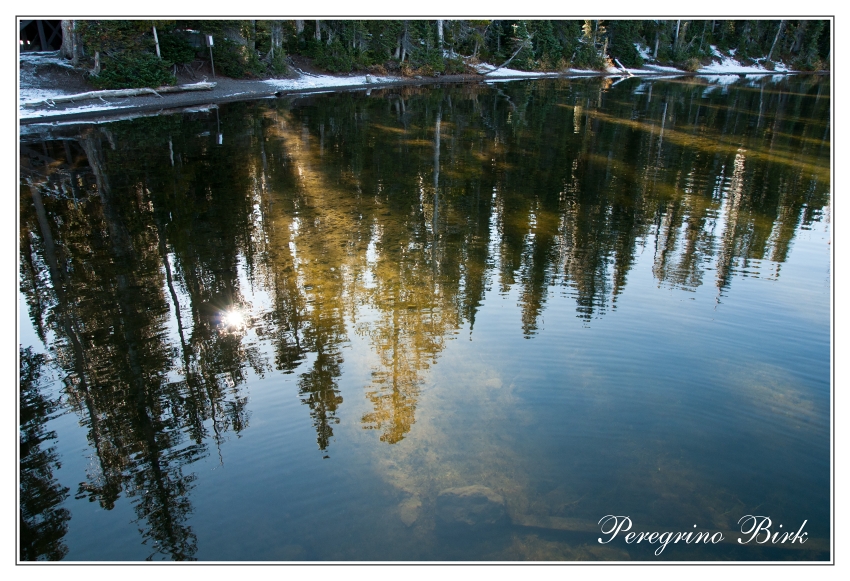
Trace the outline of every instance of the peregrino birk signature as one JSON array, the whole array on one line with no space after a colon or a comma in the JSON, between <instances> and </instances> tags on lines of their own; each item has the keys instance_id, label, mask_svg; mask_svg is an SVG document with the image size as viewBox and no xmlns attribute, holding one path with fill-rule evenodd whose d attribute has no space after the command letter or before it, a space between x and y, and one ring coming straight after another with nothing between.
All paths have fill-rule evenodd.
<instances>
[{"instance_id":1,"label":"peregrino birk signature","mask_svg":"<svg viewBox=\"0 0 850 581\"><path fill-rule=\"evenodd\" d=\"M655 555L661 555L669 544L718 544L726 539L724 532L696 531L679 532L667 531L663 532L653 531L636 532L631 530L633 523L629 516L607 515L599 519L600 531L606 537L598 537L598 543L608 544L621 534L626 544L639 544L643 542L653 545L658 544ZM748 544L771 545L790 543L805 543L809 534L803 530L808 520L804 520L797 531L783 530L782 523L775 527L773 522L769 517L760 515L745 515L738 520L741 535L737 539L737 543L744 545ZM694 524L694 530L698 525Z\"/></svg>"}]
</instances>

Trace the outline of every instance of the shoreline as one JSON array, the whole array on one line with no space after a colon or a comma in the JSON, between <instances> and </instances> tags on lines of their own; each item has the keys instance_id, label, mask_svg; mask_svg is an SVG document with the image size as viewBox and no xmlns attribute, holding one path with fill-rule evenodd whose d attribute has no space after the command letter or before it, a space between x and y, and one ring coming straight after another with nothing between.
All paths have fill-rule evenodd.
<instances>
[{"instance_id":1,"label":"shoreline","mask_svg":"<svg viewBox=\"0 0 850 581\"><path fill-rule=\"evenodd\" d=\"M209 108L232 102L346 91L381 90L395 87L452 84L489 84L522 80L608 78L623 80L637 78L649 80L688 77L732 77L736 78L798 75L803 74L826 75L830 72L807 72L793 71L697 72L645 69L621 71L573 71L558 73L533 73L506 71L498 76L478 75L448 75L437 77L376 77L372 79L364 75L345 77L327 75L300 77L296 79L240 80L225 78L212 79L217 85L212 90L171 93L163 95L143 95L108 101L94 97L76 102L49 105L45 97L40 106L25 110L19 105L19 126L46 124L56 125L60 122L87 122L96 123L150 115L171 114L194 108ZM312 81L308 86L298 87L306 81Z\"/></svg>"}]
</instances>

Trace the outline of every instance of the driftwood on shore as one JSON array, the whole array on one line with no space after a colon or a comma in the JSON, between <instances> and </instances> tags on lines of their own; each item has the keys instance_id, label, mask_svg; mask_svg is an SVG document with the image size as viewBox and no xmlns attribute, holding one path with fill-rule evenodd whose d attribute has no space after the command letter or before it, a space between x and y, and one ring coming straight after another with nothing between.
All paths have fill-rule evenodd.
<instances>
[{"instance_id":1,"label":"driftwood on shore","mask_svg":"<svg viewBox=\"0 0 850 581\"><path fill-rule=\"evenodd\" d=\"M152 95L161 96L161 93L172 93L188 91L211 90L216 86L216 82L205 82L191 84L187 84L174 86L165 86L154 89L150 88L144 88L109 90L93 91L71 95L63 95L40 100L22 103L24 107L37 107L46 103L50 105L58 103L70 102L82 100L111 97L127 97L145 95Z\"/></svg>"}]
</instances>

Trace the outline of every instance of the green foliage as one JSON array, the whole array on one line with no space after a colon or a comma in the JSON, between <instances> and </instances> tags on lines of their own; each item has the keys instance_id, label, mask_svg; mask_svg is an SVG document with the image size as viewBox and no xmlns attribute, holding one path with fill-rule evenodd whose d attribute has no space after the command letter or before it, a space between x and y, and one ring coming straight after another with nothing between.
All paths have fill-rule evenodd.
<instances>
[{"instance_id":1,"label":"green foliage","mask_svg":"<svg viewBox=\"0 0 850 581\"><path fill-rule=\"evenodd\" d=\"M270 52L272 47L270 30L261 21L257 23L256 30L256 34L254 38L256 50L262 54L266 54Z\"/></svg>"},{"instance_id":2,"label":"green foliage","mask_svg":"<svg viewBox=\"0 0 850 581\"><path fill-rule=\"evenodd\" d=\"M831 51L831 32L828 22L824 21L823 24L823 28L818 41L817 40L818 50L818 55L824 62L824 67L828 68L829 63L828 62Z\"/></svg>"},{"instance_id":3,"label":"green foliage","mask_svg":"<svg viewBox=\"0 0 850 581\"><path fill-rule=\"evenodd\" d=\"M819 52L819 40L827 22L819 20L809 22L808 31L808 40L804 42L800 57L797 60L798 67L803 70L820 70L824 68L824 64L821 60Z\"/></svg>"},{"instance_id":4,"label":"green foliage","mask_svg":"<svg viewBox=\"0 0 850 581\"><path fill-rule=\"evenodd\" d=\"M410 61L416 66L425 69L421 74L431 75L435 73L443 73L445 70L445 61L442 52L439 48L434 47L429 49L423 49L415 52Z\"/></svg>"},{"instance_id":5,"label":"green foliage","mask_svg":"<svg viewBox=\"0 0 850 581\"><path fill-rule=\"evenodd\" d=\"M719 31L716 44L719 49L723 51L727 51L731 48L735 48L735 33L736 21L731 20L727 21L722 21L719 25Z\"/></svg>"},{"instance_id":6,"label":"green foliage","mask_svg":"<svg viewBox=\"0 0 850 581\"><path fill-rule=\"evenodd\" d=\"M191 28L214 36L215 72L237 78L284 74L287 70L285 54L309 56L317 68L336 73L364 70L401 71L408 75L457 74L466 70L461 58L446 58L443 49L500 66L518 50L509 67L524 70L557 70L567 66L604 70L607 57L616 58L626 67L640 67L644 64L635 42L653 48L657 62L692 69L709 57L712 44L744 61L764 58L773 48L772 59L807 71L828 67L831 43L828 21L808 20L448 20L444 21L444 43L440 47L435 20L320 20L320 40L316 40L316 20L305 20L303 32L297 35L294 21L240 20L152 21L77 21L88 59L99 51L108 83L118 83L120 78L160 78L163 66L191 61L198 56L206 57L206 50L198 51L177 28ZM157 27L164 63L156 66L150 58L137 55L154 53L151 26ZM121 68L106 74L107 68Z\"/></svg>"},{"instance_id":7,"label":"green foliage","mask_svg":"<svg viewBox=\"0 0 850 581\"><path fill-rule=\"evenodd\" d=\"M350 51L346 49L339 40L336 40L329 45L312 41L311 46L315 61L315 65L331 72L349 72L353 70L355 61Z\"/></svg>"},{"instance_id":8,"label":"green foliage","mask_svg":"<svg viewBox=\"0 0 850 581\"><path fill-rule=\"evenodd\" d=\"M369 36L369 50L375 62L380 62L391 57L395 49L397 40L403 29L403 25L401 21L395 20L389 20L385 21L366 21L365 26Z\"/></svg>"},{"instance_id":9,"label":"green foliage","mask_svg":"<svg viewBox=\"0 0 850 581\"><path fill-rule=\"evenodd\" d=\"M444 64L444 73L451 75L458 74L462 74L466 72L466 66L462 58L457 57L455 58L449 58L445 59Z\"/></svg>"},{"instance_id":10,"label":"green foliage","mask_svg":"<svg viewBox=\"0 0 850 581\"><path fill-rule=\"evenodd\" d=\"M217 73L232 78L243 78L258 77L264 75L265 69L256 52L252 53L246 47L228 39L221 38L214 41L213 50L214 65Z\"/></svg>"},{"instance_id":11,"label":"green foliage","mask_svg":"<svg viewBox=\"0 0 850 581\"><path fill-rule=\"evenodd\" d=\"M314 40L315 26L311 32L306 26L303 36L297 39L297 43L289 42L290 50L314 58L314 65L332 72L347 72L364 69L383 63L391 56L402 28L401 21L322 21L321 41Z\"/></svg>"},{"instance_id":12,"label":"green foliage","mask_svg":"<svg viewBox=\"0 0 850 581\"><path fill-rule=\"evenodd\" d=\"M572 62L571 66L578 68L597 70L604 70L606 64L603 58L598 52L594 46L589 44L581 43L575 52L575 56Z\"/></svg>"},{"instance_id":13,"label":"green foliage","mask_svg":"<svg viewBox=\"0 0 850 581\"><path fill-rule=\"evenodd\" d=\"M204 34L211 34L215 37L217 42L219 37L223 36L225 29L232 28L240 26L241 21L233 20L188 20L186 21L181 21L181 25L185 28L190 29L197 30Z\"/></svg>"},{"instance_id":14,"label":"green foliage","mask_svg":"<svg viewBox=\"0 0 850 581\"><path fill-rule=\"evenodd\" d=\"M700 60L694 57L690 57L684 64L684 69L690 72L696 72L701 66Z\"/></svg>"},{"instance_id":15,"label":"green foliage","mask_svg":"<svg viewBox=\"0 0 850 581\"><path fill-rule=\"evenodd\" d=\"M92 55L96 52L109 55L126 51L148 51L154 49L154 42L152 33L153 21L125 20L95 20L93 21L77 21L77 28L87 53Z\"/></svg>"},{"instance_id":16,"label":"green foliage","mask_svg":"<svg viewBox=\"0 0 850 581\"><path fill-rule=\"evenodd\" d=\"M555 35L561 48L561 56L567 64L573 59L574 55L581 45L580 41L581 33L581 22L574 20L570 21L554 21L553 26Z\"/></svg>"},{"instance_id":17,"label":"green foliage","mask_svg":"<svg viewBox=\"0 0 850 581\"><path fill-rule=\"evenodd\" d=\"M92 59L95 53L100 53L101 69L99 74L91 77L91 83L97 89L111 89L153 87L174 84L175 79L170 71L171 61L159 59L154 53L155 45L153 37L153 25L164 26L161 41L174 36L167 32L169 24L150 21L140 21L99 20L95 21L80 21L78 25L85 52ZM180 56L178 49L174 56Z\"/></svg>"},{"instance_id":18,"label":"green foliage","mask_svg":"<svg viewBox=\"0 0 850 581\"><path fill-rule=\"evenodd\" d=\"M104 57L100 74L90 78L93 87L100 89L117 89L126 88L157 87L167 85L173 85L176 81L175 77L171 74L168 63L148 52L138 53L121 53L113 57Z\"/></svg>"},{"instance_id":19,"label":"green foliage","mask_svg":"<svg viewBox=\"0 0 850 581\"><path fill-rule=\"evenodd\" d=\"M511 63L511 68L515 68L521 70L534 70L538 67L535 58L535 54L533 38L525 21L520 20L515 22L511 25L512 33L510 37L511 43L510 50L510 54L512 54L521 47L523 47L519 52Z\"/></svg>"},{"instance_id":20,"label":"green foliage","mask_svg":"<svg viewBox=\"0 0 850 581\"><path fill-rule=\"evenodd\" d=\"M196 49L183 35L176 33L158 34L162 58L167 61L176 64L183 64L191 62L196 58Z\"/></svg>"},{"instance_id":21,"label":"green foliage","mask_svg":"<svg viewBox=\"0 0 850 581\"><path fill-rule=\"evenodd\" d=\"M501 62L505 60L508 49L505 31L505 22L497 20L490 25L484 35L485 41L485 49L482 54L483 60L490 60L494 62Z\"/></svg>"},{"instance_id":22,"label":"green foliage","mask_svg":"<svg viewBox=\"0 0 850 581\"><path fill-rule=\"evenodd\" d=\"M282 48L277 50L269 62L269 68L274 75L283 75L289 73L289 68L286 61L286 54Z\"/></svg>"},{"instance_id":23,"label":"green foliage","mask_svg":"<svg viewBox=\"0 0 850 581\"><path fill-rule=\"evenodd\" d=\"M530 21L527 25L527 29L533 40L534 69L550 70L556 67L556 63L561 59L563 51L556 37L554 28L551 20L541 20L537 21Z\"/></svg>"},{"instance_id":24,"label":"green foliage","mask_svg":"<svg viewBox=\"0 0 850 581\"><path fill-rule=\"evenodd\" d=\"M616 58L626 67L638 68L643 66L644 62L637 50L634 43L642 40L639 31L641 22L631 21L617 20L619 21L610 21L608 25L609 37L609 41L608 50L611 57Z\"/></svg>"}]
</instances>

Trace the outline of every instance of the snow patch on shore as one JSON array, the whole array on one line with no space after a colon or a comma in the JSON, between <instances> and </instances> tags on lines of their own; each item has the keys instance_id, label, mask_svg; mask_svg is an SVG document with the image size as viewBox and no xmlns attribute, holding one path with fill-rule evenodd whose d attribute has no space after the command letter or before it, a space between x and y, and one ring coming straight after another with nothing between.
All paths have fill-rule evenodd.
<instances>
[{"instance_id":1,"label":"snow patch on shore","mask_svg":"<svg viewBox=\"0 0 850 581\"><path fill-rule=\"evenodd\" d=\"M784 72L792 72L784 63L775 63L773 72L765 67L761 64L766 58L755 59L754 65L746 66L734 58L735 50L728 51L728 55L722 54L714 44L710 46L712 55L721 61L700 68L697 74L728 74Z\"/></svg>"},{"instance_id":2,"label":"snow patch on shore","mask_svg":"<svg viewBox=\"0 0 850 581\"><path fill-rule=\"evenodd\" d=\"M66 108L59 110L51 108L45 109L20 109L20 119L38 118L47 116L64 115L68 115L80 113L96 113L100 111L123 109L127 109L132 108L132 105L125 105L105 104L102 103L98 104L82 105L78 107Z\"/></svg>"},{"instance_id":3,"label":"snow patch on shore","mask_svg":"<svg viewBox=\"0 0 850 581\"><path fill-rule=\"evenodd\" d=\"M680 74L684 71L675 67L666 66L651 64L645 64L644 68L651 72L655 73L662 72L667 72Z\"/></svg>"},{"instance_id":4,"label":"snow patch on shore","mask_svg":"<svg viewBox=\"0 0 850 581\"><path fill-rule=\"evenodd\" d=\"M697 72L701 74L729 74L769 72L763 66L745 66L736 60L726 56L720 63L714 63L700 68Z\"/></svg>"},{"instance_id":5,"label":"snow patch on shore","mask_svg":"<svg viewBox=\"0 0 850 581\"><path fill-rule=\"evenodd\" d=\"M67 92L60 89L45 89L37 87L38 83L34 73L38 66L54 65L66 68L73 69L72 65L61 56L59 51L46 51L42 52L23 52L19 53L20 61L20 79L18 100L21 118L42 116L47 113L24 108L24 103L39 103L47 101L53 98L67 94Z\"/></svg>"},{"instance_id":6,"label":"snow patch on shore","mask_svg":"<svg viewBox=\"0 0 850 581\"><path fill-rule=\"evenodd\" d=\"M669 67L662 67L666 70L658 70L643 68L639 69L631 68L610 70L611 73L622 75L626 73L630 74L632 76L639 76L645 78L668 78L681 75L683 71Z\"/></svg>"},{"instance_id":7,"label":"snow patch on shore","mask_svg":"<svg viewBox=\"0 0 850 581\"><path fill-rule=\"evenodd\" d=\"M35 71L38 66L54 65L66 68L73 69L72 65L60 56L59 51L43 52L20 52L20 61L19 107L23 107L24 102L42 102L68 93L60 89L47 89L37 88L38 82L35 76Z\"/></svg>"},{"instance_id":8,"label":"snow patch on shore","mask_svg":"<svg viewBox=\"0 0 850 581\"><path fill-rule=\"evenodd\" d=\"M328 75L304 75L295 79L269 79L262 82L271 86L278 90L298 90L321 89L340 87L355 86L374 84L381 84L397 82L402 79L390 77L381 77L369 75L364 75L345 77L339 77Z\"/></svg>"},{"instance_id":9,"label":"snow patch on shore","mask_svg":"<svg viewBox=\"0 0 850 581\"><path fill-rule=\"evenodd\" d=\"M496 66L486 63L482 63L474 66L475 70L481 74L487 73L487 77L491 78L500 77L541 77L552 76L558 73L553 73L525 71L507 68L503 68L496 70Z\"/></svg>"},{"instance_id":10,"label":"snow patch on shore","mask_svg":"<svg viewBox=\"0 0 850 581\"><path fill-rule=\"evenodd\" d=\"M61 56L60 51L50 51L20 52L20 59L21 63L29 64L34 66L39 65L55 65L71 69L74 68L72 64Z\"/></svg>"},{"instance_id":11,"label":"snow patch on shore","mask_svg":"<svg viewBox=\"0 0 850 581\"><path fill-rule=\"evenodd\" d=\"M24 103L39 103L67 94L66 92L59 90L48 90L22 86L19 91L19 101L22 107Z\"/></svg>"},{"instance_id":12,"label":"snow patch on shore","mask_svg":"<svg viewBox=\"0 0 850 581\"><path fill-rule=\"evenodd\" d=\"M638 43L634 43L635 48L643 60L647 61L652 59L652 52L649 47L645 47Z\"/></svg>"}]
</instances>

